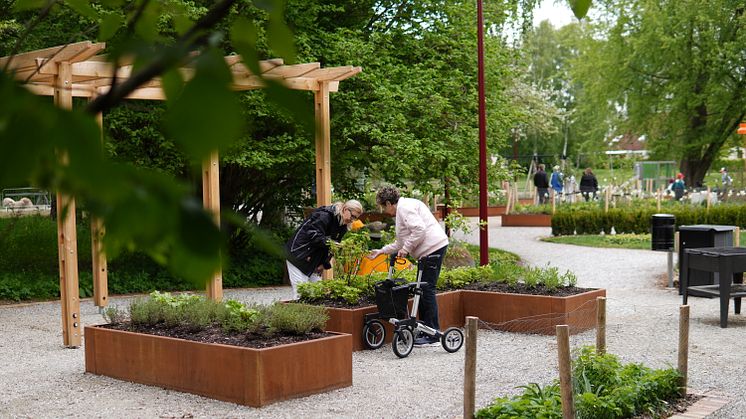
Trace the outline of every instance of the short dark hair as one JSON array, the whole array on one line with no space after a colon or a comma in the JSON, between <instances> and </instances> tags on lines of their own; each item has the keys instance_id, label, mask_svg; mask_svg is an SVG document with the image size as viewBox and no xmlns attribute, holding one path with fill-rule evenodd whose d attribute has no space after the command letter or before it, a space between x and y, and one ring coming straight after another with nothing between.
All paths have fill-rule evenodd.
<instances>
[{"instance_id":1,"label":"short dark hair","mask_svg":"<svg viewBox=\"0 0 746 419\"><path fill-rule=\"evenodd\" d=\"M381 187L377 192L376 197L376 204L383 206L387 203L385 202L389 202L393 205L397 204L400 197L399 191L396 187L390 186Z\"/></svg>"}]
</instances>

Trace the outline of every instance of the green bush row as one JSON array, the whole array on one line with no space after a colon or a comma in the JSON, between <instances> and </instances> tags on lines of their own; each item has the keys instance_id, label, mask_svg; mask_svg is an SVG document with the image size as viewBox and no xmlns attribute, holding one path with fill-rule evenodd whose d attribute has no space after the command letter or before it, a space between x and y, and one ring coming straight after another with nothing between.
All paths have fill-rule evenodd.
<instances>
[{"instance_id":1,"label":"green bush row","mask_svg":"<svg viewBox=\"0 0 746 419\"><path fill-rule=\"evenodd\" d=\"M0 219L0 300L9 301L40 300L59 298L59 271L56 222L48 217L30 216ZM108 289L111 294L145 293L158 289L166 291L178 291L195 289L192 284L174 276L166 269L141 252L123 252L108 262ZM254 247L249 239L238 243L234 242L229 250L231 263L223 273L223 286L227 288L261 286L281 283L283 276L283 259ZM90 229L88 223L83 221L77 225L78 264L80 294L82 298L93 296ZM282 242L283 237L276 237L277 242Z\"/></svg>"},{"instance_id":2,"label":"green bush row","mask_svg":"<svg viewBox=\"0 0 746 419\"><path fill-rule=\"evenodd\" d=\"M650 232L652 215L660 212L675 215L676 226L702 224L728 225L742 227L746 226L746 206L733 204L719 204L708 209L703 207L682 205L678 206L668 206L663 210L659 211L653 206L642 205L638 207L610 208L606 213L603 208L586 208L581 210L563 209L558 210L552 217L552 234L556 236L562 235L611 233L612 227L617 234L644 234Z\"/></svg>"},{"instance_id":3,"label":"green bush row","mask_svg":"<svg viewBox=\"0 0 746 419\"><path fill-rule=\"evenodd\" d=\"M622 365L616 356L610 354L598 355L592 347L584 347L577 358L573 361L572 374L574 401L577 419L605 419L628 418L643 414L656 414L664 410L668 402L679 397L679 372L672 368L655 370L636 363ZM479 410L476 415L477 419L508 418L535 418L562 419L562 412L560 388L557 379L555 382L543 388L534 382L523 387L523 394L510 398L498 398L489 406Z\"/></svg>"}]
</instances>

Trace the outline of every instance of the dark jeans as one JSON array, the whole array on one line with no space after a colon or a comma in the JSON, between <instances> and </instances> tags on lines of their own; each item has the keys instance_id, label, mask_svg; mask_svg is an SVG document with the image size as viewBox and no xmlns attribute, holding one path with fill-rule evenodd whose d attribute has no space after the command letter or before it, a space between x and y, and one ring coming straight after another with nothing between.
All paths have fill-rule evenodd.
<instances>
[{"instance_id":1,"label":"dark jeans","mask_svg":"<svg viewBox=\"0 0 746 419\"><path fill-rule=\"evenodd\" d=\"M548 193L548 188L537 188L537 192L539 199L539 204L543 204L547 202L548 201L549 191Z\"/></svg>"},{"instance_id":2,"label":"dark jeans","mask_svg":"<svg viewBox=\"0 0 746 419\"><path fill-rule=\"evenodd\" d=\"M420 319L428 326L435 329L439 329L438 306L435 291L436 284L448 246L445 246L432 253L419 259L418 264L418 277L421 270L422 274L420 281L427 283L422 285L422 296L420 301L419 314Z\"/></svg>"}]
</instances>

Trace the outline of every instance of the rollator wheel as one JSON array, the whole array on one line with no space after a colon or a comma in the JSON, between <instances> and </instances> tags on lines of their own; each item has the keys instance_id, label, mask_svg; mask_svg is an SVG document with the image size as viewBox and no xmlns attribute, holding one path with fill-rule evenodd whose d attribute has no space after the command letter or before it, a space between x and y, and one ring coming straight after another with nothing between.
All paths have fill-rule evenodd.
<instances>
[{"instance_id":1,"label":"rollator wheel","mask_svg":"<svg viewBox=\"0 0 746 419\"><path fill-rule=\"evenodd\" d=\"M366 348L371 349L378 349L384 344L386 333L384 326L379 320L371 320L364 325L362 332L363 341Z\"/></svg>"},{"instance_id":2,"label":"rollator wheel","mask_svg":"<svg viewBox=\"0 0 746 419\"><path fill-rule=\"evenodd\" d=\"M452 353L457 352L462 346L464 342L464 337L463 333L460 329L455 327L451 327L446 330L443 334L441 338L441 342L443 347L447 352Z\"/></svg>"},{"instance_id":3,"label":"rollator wheel","mask_svg":"<svg viewBox=\"0 0 746 419\"><path fill-rule=\"evenodd\" d=\"M393 352L400 358L404 358L408 356L411 352L414 346L414 336L412 332L409 328L403 328L395 332L393 339L392 346Z\"/></svg>"}]
</instances>

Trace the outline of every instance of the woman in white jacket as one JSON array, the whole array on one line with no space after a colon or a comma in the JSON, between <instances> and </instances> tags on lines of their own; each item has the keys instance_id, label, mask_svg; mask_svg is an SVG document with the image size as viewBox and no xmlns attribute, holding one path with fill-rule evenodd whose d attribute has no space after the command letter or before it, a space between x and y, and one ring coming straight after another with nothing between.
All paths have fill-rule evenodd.
<instances>
[{"instance_id":1,"label":"woman in white jacket","mask_svg":"<svg viewBox=\"0 0 746 419\"><path fill-rule=\"evenodd\" d=\"M421 281L427 283L422 286L423 291L420 308L420 318L429 327L439 329L438 309L435 294L435 287L447 249L449 243L448 238L443 229L425 204L417 199L401 198L397 188L388 186L378 190L376 197L377 203L385 214L395 217L396 241L371 253L370 257L375 257L381 254L397 254L400 258L409 255L418 260L418 273L422 271ZM437 339L426 336L415 340L415 345L422 345L437 343Z\"/></svg>"}]
</instances>

